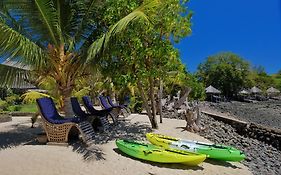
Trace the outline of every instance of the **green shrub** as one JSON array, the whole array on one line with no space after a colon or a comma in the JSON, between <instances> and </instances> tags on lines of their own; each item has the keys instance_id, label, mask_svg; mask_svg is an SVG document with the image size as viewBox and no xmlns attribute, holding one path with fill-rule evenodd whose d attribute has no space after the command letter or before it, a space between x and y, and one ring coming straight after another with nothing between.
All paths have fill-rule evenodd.
<instances>
[{"instance_id":1,"label":"green shrub","mask_svg":"<svg viewBox=\"0 0 281 175\"><path fill-rule=\"evenodd\" d=\"M21 107L20 105L15 105L11 106L8 106L7 110L12 112L15 111L20 111Z\"/></svg>"},{"instance_id":2,"label":"green shrub","mask_svg":"<svg viewBox=\"0 0 281 175\"><path fill-rule=\"evenodd\" d=\"M0 111L6 111L8 106L8 103L7 102L0 99Z\"/></svg>"},{"instance_id":3,"label":"green shrub","mask_svg":"<svg viewBox=\"0 0 281 175\"><path fill-rule=\"evenodd\" d=\"M134 112L141 113L142 111L143 102L140 97L131 97L130 100L129 108L133 110L131 111Z\"/></svg>"},{"instance_id":4,"label":"green shrub","mask_svg":"<svg viewBox=\"0 0 281 175\"><path fill-rule=\"evenodd\" d=\"M22 100L21 100L20 96L16 94L13 94L7 97L6 98L7 103L12 105L15 104L20 104Z\"/></svg>"}]
</instances>

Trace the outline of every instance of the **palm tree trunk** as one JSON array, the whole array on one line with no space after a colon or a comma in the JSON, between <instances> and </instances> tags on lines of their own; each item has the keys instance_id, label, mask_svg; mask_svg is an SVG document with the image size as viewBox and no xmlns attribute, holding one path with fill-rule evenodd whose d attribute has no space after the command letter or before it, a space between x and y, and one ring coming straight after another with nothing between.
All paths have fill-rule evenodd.
<instances>
[{"instance_id":1,"label":"palm tree trunk","mask_svg":"<svg viewBox=\"0 0 281 175\"><path fill-rule=\"evenodd\" d=\"M64 88L62 89L60 95L61 93L61 99L62 105L61 103L62 110L65 114L66 117L72 117L74 116L74 112L73 112L71 104L71 100L70 99L73 88L71 87L67 88Z\"/></svg>"},{"instance_id":2,"label":"palm tree trunk","mask_svg":"<svg viewBox=\"0 0 281 175\"><path fill-rule=\"evenodd\" d=\"M148 115L150 121L152 126L152 128L157 129L158 127L156 119L153 116L151 112L151 110L148 104L148 101L145 94L142 83L139 81L138 80L137 85L139 90L142 98L143 100L144 105Z\"/></svg>"}]
</instances>

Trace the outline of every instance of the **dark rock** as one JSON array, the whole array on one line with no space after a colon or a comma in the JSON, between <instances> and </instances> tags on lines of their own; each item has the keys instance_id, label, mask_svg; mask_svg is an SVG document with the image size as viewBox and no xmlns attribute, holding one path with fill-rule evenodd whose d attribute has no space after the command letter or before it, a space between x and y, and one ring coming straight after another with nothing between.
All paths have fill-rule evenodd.
<instances>
[{"instance_id":1,"label":"dark rock","mask_svg":"<svg viewBox=\"0 0 281 175\"><path fill-rule=\"evenodd\" d=\"M278 163L281 161L281 151L278 150L270 145L260 141L247 136L239 135L233 127L227 124L222 123L215 120L214 119L204 115L202 115L201 120L202 125L207 126L212 126L207 129L203 131L200 131L200 135L205 137L215 143L222 143L226 145L232 145L237 148L243 151L248 156L242 163L248 167L254 174L277 174L280 172Z\"/></svg>"}]
</instances>

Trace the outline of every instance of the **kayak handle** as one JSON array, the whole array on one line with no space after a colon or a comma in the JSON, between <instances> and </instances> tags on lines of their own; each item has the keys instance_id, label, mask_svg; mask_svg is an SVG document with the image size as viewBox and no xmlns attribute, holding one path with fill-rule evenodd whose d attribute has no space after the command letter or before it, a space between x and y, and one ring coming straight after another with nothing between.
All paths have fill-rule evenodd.
<instances>
[{"instance_id":1,"label":"kayak handle","mask_svg":"<svg viewBox=\"0 0 281 175\"><path fill-rule=\"evenodd\" d=\"M144 154L150 154L154 152L161 152L161 151L157 149L152 149L154 150L143 150Z\"/></svg>"}]
</instances>

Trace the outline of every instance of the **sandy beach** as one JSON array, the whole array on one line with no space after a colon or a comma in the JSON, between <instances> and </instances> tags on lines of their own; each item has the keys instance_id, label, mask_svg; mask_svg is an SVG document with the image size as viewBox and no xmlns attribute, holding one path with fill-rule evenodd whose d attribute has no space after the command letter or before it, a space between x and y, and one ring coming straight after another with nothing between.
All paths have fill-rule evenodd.
<instances>
[{"instance_id":1,"label":"sandy beach","mask_svg":"<svg viewBox=\"0 0 281 175\"><path fill-rule=\"evenodd\" d=\"M0 165L1 175L14 175L21 174L38 175L42 174L47 175L66 174L71 175L98 174L103 175L122 174L131 175L129 174L142 175L146 174L155 175L162 175L201 174L211 175L228 174L230 175L235 174L246 175L251 174L247 167L239 163L225 162L220 162L212 160L207 160L198 166L194 167L189 167L185 165L177 164L167 164L153 163L139 160L126 156L118 150L114 142L116 138L128 138L132 139L145 140L145 133L151 132L148 117L144 115L132 114L110 133L97 134L96 143L88 147L84 146L80 141L73 142L68 146L64 146L44 145L40 144L35 141L36 134L42 132L41 128L37 125L37 129L30 128L30 117L14 117L12 122L0 123ZM159 125L159 129L153 132L184 138L202 141L209 141L198 135L184 131L180 128L186 125L183 120L169 119L164 119L164 123Z\"/></svg>"}]
</instances>

